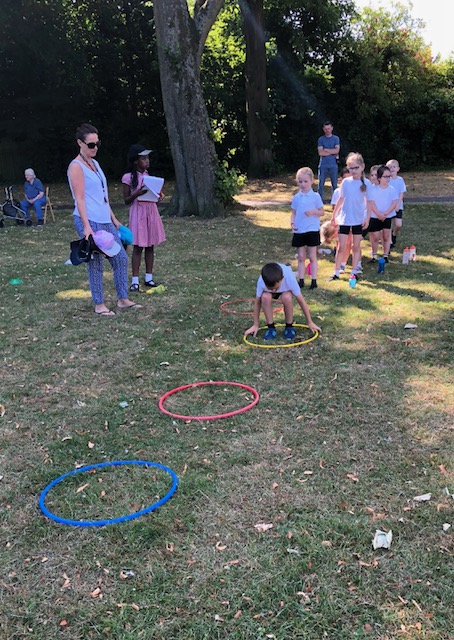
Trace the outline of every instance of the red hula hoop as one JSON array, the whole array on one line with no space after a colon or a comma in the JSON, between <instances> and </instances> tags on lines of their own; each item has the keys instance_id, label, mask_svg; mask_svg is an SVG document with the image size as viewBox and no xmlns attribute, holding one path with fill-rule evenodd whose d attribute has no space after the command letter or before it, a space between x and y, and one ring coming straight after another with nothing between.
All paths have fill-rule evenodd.
<instances>
[{"instance_id":1,"label":"red hula hoop","mask_svg":"<svg viewBox=\"0 0 454 640\"><path fill-rule=\"evenodd\" d=\"M237 311L226 308L230 305L247 302L254 303L254 298L249 298L247 299L242 299L227 301L221 304L219 308L222 312L229 313L239 315L243 315L252 316L254 311ZM283 311L283 307L281 306L273 309L273 313L277 313Z\"/></svg>"},{"instance_id":2,"label":"red hula hoop","mask_svg":"<svg viewBox=\"0 0 454 640\"><path fill-rule=\"evenodd\" d=\"M210 381L208 382L198 382L181 386L166 392L160 399L158 405L159 409L164 413L172 417L187 420L212 420L231 417L249 410L257 404L259 400L259 394L255 389L247 385L235 382ZM199 386L206 386L209 385L219 385L226 386L226 385L239 387L252 393L254 397L253 401L248 405L242 408L222 414L217 414L209 416L187 416L173 413L164 408L164 401L170 396L184 390Z\"/></svg>"}]
</instances>

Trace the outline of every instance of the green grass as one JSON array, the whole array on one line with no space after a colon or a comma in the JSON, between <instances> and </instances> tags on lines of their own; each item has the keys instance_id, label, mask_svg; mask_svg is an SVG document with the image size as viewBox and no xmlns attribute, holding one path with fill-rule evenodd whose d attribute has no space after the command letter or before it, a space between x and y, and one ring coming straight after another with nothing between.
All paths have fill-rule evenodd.
<instances>
[{"instance_id":1,"label":"green grass","mask_svg":"<svg viewBox=\"0 0 454 640\"><path fill-rule=\"evenodd\" d=\"M57 210L57 224L49 223L42 232L10 225L0 230L0 340L2 357L0 482L1 520L0 640L99 639L321 639L392 638L446 640L454 636L452 534L441 527L452 520L452 458L453 395L452 390L452 317L453 299L452 205L407 206L401 244L417 245L418 262L404 267L397 252L382 276L371 265L354 291L345 281L327 284L333 266L329 258L320 260L319 290L304 292L315 321L324 331L318 340L297 349L257 350L243 344L242 335L252 318L219 311L223 301L252 298L261 265L269 260L293 261L287 211L252 211L213 220L164 219L168 242L157 249L155 274L167 287L165 294L138 295L145 308L118 313L114 319L94 316L84 267L65 266L70 240L75 237L69 210ZM53 479L79 465L119 459L144 459L167 465L179 475L180 486L172 500L152 514L124 524L98 529L71 528L45 520L38 507L39 492ZM74 476L50 492L47 505L69 518L114 517L142 507L167 491L170 480L148 470L127 468ZM236 381L255 387L260 394L260 404L244 414L209 422L174 420L157 410L158 399L173 387L206 380ZM169 399L169 408L183 413L222 412L247 403L250 396L237 389L196 388ZM375 529L393 529L392 550L372 550ZM108 303L115 304L111 272L107 268L105 280ZM430 502L413 502L415 495L432 492ZM263 533L254 526L261 523L274 525ZM415 330L403 330L407 321L419 325ZM9 285L11 278L23 279L21 286ZM305 323L298 311L294 321Z\"/></svg>"}]
</instances>

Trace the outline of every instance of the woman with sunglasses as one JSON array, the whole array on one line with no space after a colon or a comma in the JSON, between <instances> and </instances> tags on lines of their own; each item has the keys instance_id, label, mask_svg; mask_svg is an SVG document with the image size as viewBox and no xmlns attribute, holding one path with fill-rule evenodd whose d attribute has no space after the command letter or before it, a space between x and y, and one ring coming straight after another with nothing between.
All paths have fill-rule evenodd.
<instances>
[{"instance_id":1,"label":"woman with sunglasses","mask_svg":"<svg viewBox=\"0 0 454 640\"><path fill-rule=\"evenodd\" d=\"M128 299L128 257L122 245L118 232L119 222L110 206L106 178L99 164L95 159L96 155L101 143L98 134L98 130L90 124L82 124L76 131L76 139L79 150L78 154L70 164L68 168L68 180L75 204L74 213L74 224L79 237L87 239L97 231L103 230L111 233L121 248L114 256L106 256L112 266L117 297L117 308L124 309L141 306ZM114 316L115 312L109 309L104 303L103 280L104 254L96 251L87 264L89 284L96 314L103 316Z\"/></svg>"}]
</instances>

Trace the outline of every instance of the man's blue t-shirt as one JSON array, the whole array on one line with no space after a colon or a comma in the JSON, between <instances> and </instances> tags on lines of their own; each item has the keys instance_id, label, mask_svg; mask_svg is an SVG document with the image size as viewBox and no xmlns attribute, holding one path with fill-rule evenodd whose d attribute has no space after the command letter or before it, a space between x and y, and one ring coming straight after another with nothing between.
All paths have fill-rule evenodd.
<instances>
[{"instance_id":1,"label":"man's blue t-shirt","mask_svg":"<svg viewBox=\"0 0 454 640\"><path fill-rule=\"evenodd\" d=\"M340 138L334 134L328 137L324 135L319 137L317 146L326 149L333 149L340 144ZM337 166L336 155L332 155L324 156L320 156L319 168L322 166L327 167L333 167Z\"/></svg>"}]
</instances>

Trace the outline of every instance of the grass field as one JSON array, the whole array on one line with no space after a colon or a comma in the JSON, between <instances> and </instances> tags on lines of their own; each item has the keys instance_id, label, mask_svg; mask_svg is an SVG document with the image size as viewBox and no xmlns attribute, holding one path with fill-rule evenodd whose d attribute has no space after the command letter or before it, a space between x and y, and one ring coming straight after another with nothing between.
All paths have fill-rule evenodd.
<instances>
[{"instance_id":1,"label":"grass field","mask_svg":"<svg viewBox=\"0 0 454 640\"><path fill-rule=\"evenodd\" d=\"M125 311L112 318L94 317L84 266L65 266L70 240L75 238L69 209L57 208L57 222L37 231L7 224L0 232L2 384L0 390L0 473L1 519L0 640L102 639L302 639L447 640L454 637L452 539L453 502L452 445L454 398L452 385L453 205L408 205L400 245L416 244L418 261L404 267L398 250L382 275L366 264L364 277L352 291L346 281L326 283L333 267L330 258L320 259L319 290L304 292L315 321L324 330L318 340L298 348L276 350L254 349L242 343L242 331L251 324L251 317L220 311L221 303L253 297L260 267L269 260L295 263L291 246L286 209L250 209L212 220L163 218L169 241L156 251L155 278L167 286L166 293L137 295L144 308ZM180 479L175 496L153 513L129 522L100 528L77 528L54 523L40 512L37 499L47 483L78 466L123 459L155 461L172 468ZM108 519L139 510L167 493L171 479L160 470L129 466L75 475L56 486L48 496L47 507L70 519ZM257 389L261 401L249 411L227 419L205 422L176 420L158 411L158 398L176 386L207 380L240 382ZM252 395L244 389L199 387L169 399L168 409L178 413L221 413L249 403ZM376 529L393 530L392 549L372 549ZM105 279L108 303L114 304L114 290L109 267ZM255 198L261 187L256 183L245 194ZM237 303L228 310L248 311L248 304ZM116 207L118 217L126 221L125 208ZM429 493L429 501L415 501L414 497ZM270 182L259 193L274 192ZM305 322L298 311L294 321Z\"/></svg>"}]
</instances>

